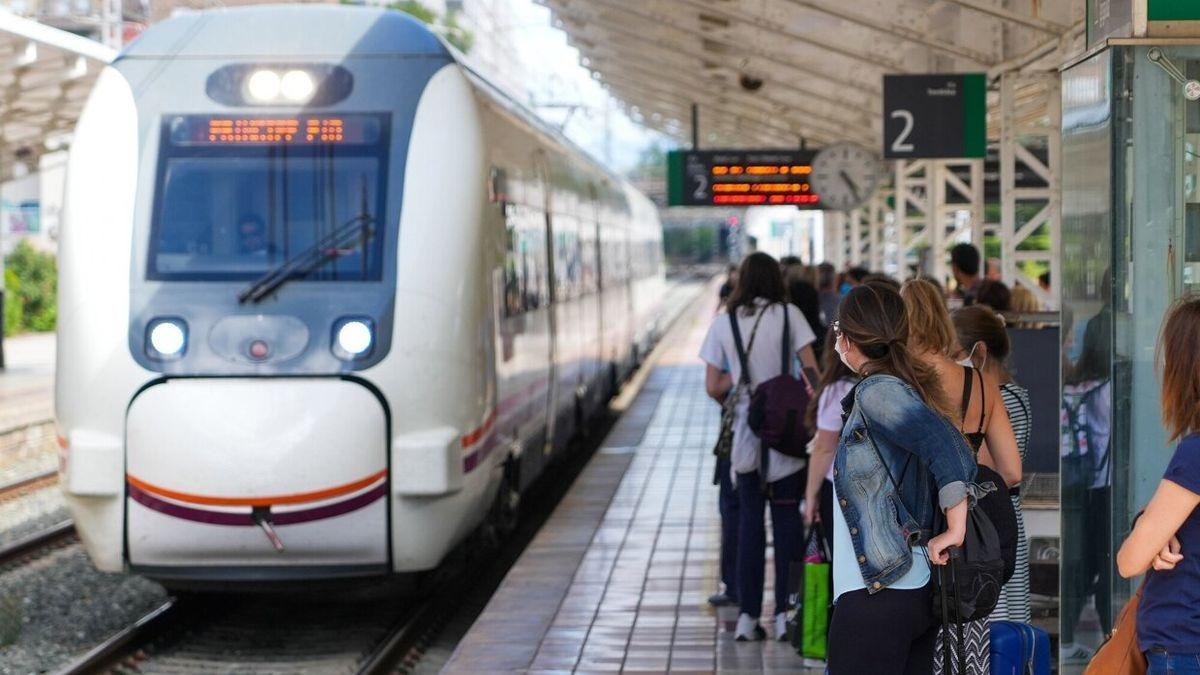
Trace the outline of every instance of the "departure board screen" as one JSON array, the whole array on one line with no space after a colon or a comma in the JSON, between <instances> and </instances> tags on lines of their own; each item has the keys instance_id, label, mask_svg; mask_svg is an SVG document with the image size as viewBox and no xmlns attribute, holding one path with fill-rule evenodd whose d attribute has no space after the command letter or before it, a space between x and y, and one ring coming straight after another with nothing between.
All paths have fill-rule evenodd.
<instances>
[{"instance_id":1,"label":"departure board screen","mask_svg":"<svg viewBox=\"0 0 1200 675\"><path fill-rule=\"evenodd\" d=\"M170 138L173 145L188 146L273 145L365 145L377 142L381 134L380 116L367 114L347 114L343 115L258 116L217 116L199 115L177 116L170 121Z\"/></svg>"},{"instance_id":2,"label":"departure board screen","mask_svg":"<svg viewBox=\"0 0 1200 675\"><path fill-rule=\"evenodd\" d=\"M673 206L718 206L791 205L807 209L821 209L819 197L809 182L815 152L806 150L710 150L706 151L673 151L668 158L668 205Z\"/></svg>"}]
</instances>

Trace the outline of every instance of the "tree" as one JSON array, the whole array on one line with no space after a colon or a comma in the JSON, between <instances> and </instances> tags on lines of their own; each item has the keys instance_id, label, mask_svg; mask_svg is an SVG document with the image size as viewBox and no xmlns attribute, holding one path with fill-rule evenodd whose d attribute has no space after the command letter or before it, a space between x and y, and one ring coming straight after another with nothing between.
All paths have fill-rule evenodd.
<instances>
[{"instance_id":1,"label":"tree","mask_svg":"<svg viewBox=\"0 0 1200 675\"><path fill-rule=\"evenodd\" d=\"M464 54L469 52L473 45L474 39L472 32L458 24L457 17L452 13L443 18L435 11L418 0L399 0L388 5L388 8L397 10L410 15L423 23L436 29L447 41Z\"/></svg>"}]
</instances>

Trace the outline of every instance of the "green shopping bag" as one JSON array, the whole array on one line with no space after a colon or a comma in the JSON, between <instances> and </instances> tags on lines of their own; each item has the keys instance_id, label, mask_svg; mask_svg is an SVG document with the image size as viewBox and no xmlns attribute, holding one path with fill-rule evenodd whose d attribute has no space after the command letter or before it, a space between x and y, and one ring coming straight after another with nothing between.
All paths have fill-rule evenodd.
<instances>
[{"instance_id":1,"label":"green shopping bag","mask_svg":"<svg viewBox=\"0 0 1200 675\"><path fill-rule=\"evenodd\" d=\"M802 595L798 612L800 614L797 651L804 657L825 660L827 653L828 632L831 614L832 568L821 525L818 521L810 528L804 547L805 554L802 569Z\"/></svg>"}]
</instances>

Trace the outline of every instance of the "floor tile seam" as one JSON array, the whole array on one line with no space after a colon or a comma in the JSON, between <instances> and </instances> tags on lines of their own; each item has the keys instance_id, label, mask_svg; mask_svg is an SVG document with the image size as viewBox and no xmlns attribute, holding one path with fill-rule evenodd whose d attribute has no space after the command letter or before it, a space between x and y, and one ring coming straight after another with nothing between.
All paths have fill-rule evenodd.
<instances>
[{"instance_id":1,"label":"floor tile seam","mask_svg":"<svg viewBox=\"0 0 1200 675\"><path fill-rule=\"evenodd\" d=\"M695 523L698 516L698 498L702 488L704 471L700 470L696 472L692 493L692 510L687 529L687 541L690 541L695 531ZM683 570L686 572L691 555L691 548L685 545L683 559ZM679 598L677 602L677 611L683 599L683 588L684 580L682 574L679 583ZM674 645L679 631L678 621L677 620L672 632L672 645ZM668 656L668 669L674 664L673 649ZM717 662L715 648L712 657L712 662L714 669ZM714 636L719 638L719 634Z\"/></svg>"},{"instance_id":2,"label":"floor tile seam","mask_svg":"<svg viewBox=\"0 0 1200 675\"><path fill-rule=\"evenodd\" d=\"M647 573L642 582L642 586L640 591L637 605L634 610L635 614L634 620L636 625L637 614L640 613L650 578L648 567ZM679 463L679 457L677 454L674 458L674 464L672 468L668 489L664 499L668 501L676 480ZM659 537L662 533L663 516L665 515L665 503L664 505L664 511L660 513L658 526L656 529L654 544L651 548L650 557L652 559L655 551L657 550ZM630 636L626 641L624 658L622 660L622 669L624 669L625 662L628 656L629 647L632 639L632 631L631 629ZM672 631L672 641L674 634L674 628Z\"/></svg>"}]
</instances>

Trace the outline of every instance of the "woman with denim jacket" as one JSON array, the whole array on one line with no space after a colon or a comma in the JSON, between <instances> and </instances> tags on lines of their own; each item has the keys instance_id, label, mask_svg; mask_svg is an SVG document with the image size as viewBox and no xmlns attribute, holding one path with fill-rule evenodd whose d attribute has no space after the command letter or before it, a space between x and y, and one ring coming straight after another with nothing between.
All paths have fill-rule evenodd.
<instances>
[{"instance_id":1,"label":"woman with denim jacket","mask_svg":"<svg viewBox=\"0 0 1200 675\"><path fill-rule=\"evenodd\" d=\"M1161 399L1163 420L1171 439L1180 439L1158 488L1117 555L1117 567L1125 579L1147 573L1136 618L1138 645L1147 655L1149 675L1192 675L1200 673L1200 298L1193 297L1180 301L1167 316L1158 347L1158 360L1162 369Z\"/></svg>"},{"instance_id":2,"label":"woman with denim jacket","mask_svg":"<svg viewBox=\"0 0 1200 675\"><path fill-rule=\"evenodd\" d=\"M904 303L896 291L879 283L855 287L840 303L833 346L847 366L863 378L842 401L846 417L834 462L834 612L830 631L829 672L833 675L884 674L926 675L932 671L937 624L933 615L930 564L945 565L948 548L961 545L965 532L969 486L975 478L975 463L967 443L951 421L954 411L937 384L935 372L915 359L908 349L908 323ZM943 510L948 529L934 536L936 508Z\"/></svg>"}]
</instances>

